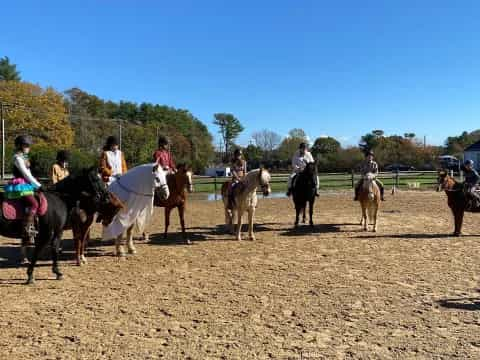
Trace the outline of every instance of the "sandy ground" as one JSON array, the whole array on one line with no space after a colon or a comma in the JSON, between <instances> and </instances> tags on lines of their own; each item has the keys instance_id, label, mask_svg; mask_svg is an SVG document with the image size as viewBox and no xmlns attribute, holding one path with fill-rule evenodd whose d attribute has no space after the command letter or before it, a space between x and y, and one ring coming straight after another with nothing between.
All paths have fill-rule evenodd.
<instances>
[{"instance_id":1,"label":"sandy ground","mask_svg":"<svg viewBox=\"0 0 480 360\"><path fill-rule=\"evenodd\" d=\"M162 210L157 210L157 218L151 229L154 236L150 243L138 242L138 254L122 261L113 257L112 242L92 241L87 266L76 267L72 260L70 233L66 234L63 268L65 280L55 281L47 261L36 270L37 283L33 286L22 285L26 278L25 269L16 267L17 243L8 239L0 238L0 358L5 359L254 359L312 359L335 358L341 359L480 358L480 297L478 292L480 268L480 216L467 215L463 238L453 238L447 235L452 231L452 221L444 194L429 192L403 192L388 198L381 211L379 234L361 233L359 225L359 206L351 201L350 194L324 194L317 203L314 229L304 227L297 231L292 230L293 206L287 199L261 200L257 212L257 242L237 242L220 227L223 217L221 203L198 201L190 203L187 219L193 246L183 245L174 233L166 241L158 234L163 230ZM178 221L174 215L172 231L178 231Z\"/></svg>"}]
</instances>

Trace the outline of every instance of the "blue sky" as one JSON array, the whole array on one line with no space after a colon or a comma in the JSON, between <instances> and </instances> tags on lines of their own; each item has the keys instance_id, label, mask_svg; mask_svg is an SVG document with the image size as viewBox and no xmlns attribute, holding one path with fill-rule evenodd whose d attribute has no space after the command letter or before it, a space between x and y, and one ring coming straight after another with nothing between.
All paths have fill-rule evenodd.
<instances>
[{"instance_id":1,"label":"blue sky","mask_svg":"<svg viewBox=\"0 0 480 360\"><path fill-rule=\"evenodd\" d=\"M76 86L106 99L154 102L188 109L216 132L211 124L214 112L231 112L239 118L246 128L239 141L246 145L253 131L266 128L284 135L293 127L303 127L311 138L326 135L334 136L346 144L356 144L361 135L373 129L382 129L389 133L414 132L422 138L425 134L429 143L440 144L450 135L479 128L480 98L480 7L479 1L403 0L364 1L248 0L235 2L214 0L138 1L107 0L70 2L60 1L19 1L2 4L2 18L0 22L0 56L8 56L17 64L25 80L52 86L61 91Z\"/></svg>"}]
</instances>

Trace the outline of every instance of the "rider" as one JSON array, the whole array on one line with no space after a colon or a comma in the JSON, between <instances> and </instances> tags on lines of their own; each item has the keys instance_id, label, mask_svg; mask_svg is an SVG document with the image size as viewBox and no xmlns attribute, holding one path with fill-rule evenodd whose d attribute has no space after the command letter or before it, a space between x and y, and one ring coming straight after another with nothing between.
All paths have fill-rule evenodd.
<instances>
[{"instance_id":1,"label":"rider","mask_svg":"<svg viewBox=\"0 0 480 360\"><path fill-rule=\"evenodd\" d=\"M365 154L366 159L361 163L360 168L360 173L364 176L370 173L377 177L379 173L379 168L377 163L374 159L374 155L373 151L369 150ZM381 196L381 200L385 202L384 195L384 185L378 178L374 178L380 190ZM359 192L363 182L363 177L357 184L355 188L355 196L354 201L358 201Z\"/></svg>"},{"instance_id":2,"label":"rider","mask_svg":"<svg viewBox=\"0 0 480 360\"><path fill-rule=\"evenodd\" d=\"M158 148L153 155L154 162L158 164L165 170L171 173L176 171L176 166L169 148L170 143L168 138L164 135L160 135L158 139Z\"/></svg>"},{"instance_id":3,"label":"rider","mask_svg":"<svg viewBox=\"0 0 480 360\"><path fill-rule=\"evenodd\" d=\"M480 182L480 176L474 168L474 162L471 160L467 160L464 164L463 170L465 171L465 183L464 183L467 194L471 196L475 200L479 201L480 197L476 191L477 187Z\"/></svg>"},{"instance_id":4,"label":"rider","mask_svg":"<svg viewBox=\"0 0 480 360\"><path fill-rule=\"evenodd\" d=\"M100 160L100 172L103 180L108 186L114 181L127 172L128 168L125 160L123 152L119 148L119 143L116 137L112 136L109 136L104 147Z\"/></svg>"},{"instance_id":5,"label":"rider","mask_svg":"<svg viewBox=\"0 0 480 360\"><path fill-rule=\"evenodd\" d=\"M62 150L57 152L56 161L56 162L52 167L51 174L51 178L53 185L69 176L68 164L68 160L69 156L68 152L64 150Z\"/></svg>"},{"instance_id":6,"label":"rider","mask_svg":"<svg viewBox=\"0 0 480 360\"><path fill-rule=\"evenodd\" d=\"M35 226L35 218L39 208L39 204L33 193L41 189L41 184L32 174L30 170L30 163L29 158L30 148L32 144L32 140L30 136L19 136L14 140L15 148L15 153L13 157L13 179L5 188L5 194L8 199L16 199L20 198L26 203L27 207L26 216L24 222L24 234L32 241L36 233Z\"/></svg>"},{"instance_id":7,"label":"rider","mask_svg":"<svg viewBox=\"0 0 480 360\"><path fill-rule=\"evenodd\" d=\"M231 184L229 188L229 201L230 207L233 207L233 191L235 187L245 176L247 172L247 164L245 159L244 159L242 150L239 148L235 149L231 164L231 170L232 180Z\"/></svg>"},{"instance_id":8,"label":"rider","mask_svg":"<svg viewBox=\"0 0 480 360\"><path fill-rule=\"evenodd\" d=\"M314 163L315 161L312 155L309 151L307 143L302 142L299 146L299 149L295 153L292 159L292 163L293 173L289 177L288 181L288 185L287 196L290 196L295 183L295 179L298 174L303 171L308 163ZM318 191L319 183L318 178L319 177L315 176L315 183L316 191L315 195L319 197Z\"/></svg>"}]
</instances>

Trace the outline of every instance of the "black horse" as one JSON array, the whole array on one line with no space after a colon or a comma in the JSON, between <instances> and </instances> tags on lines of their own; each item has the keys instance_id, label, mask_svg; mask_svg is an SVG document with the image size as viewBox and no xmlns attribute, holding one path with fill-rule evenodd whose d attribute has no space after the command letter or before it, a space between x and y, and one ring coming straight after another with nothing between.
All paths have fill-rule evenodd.
<instances>
[{"instance_id":1,"label":"black horse","mask_svg":"<svg viewBox=\"0 0 480 360\"><path fill-rule=\"evenodd\" d=\"M63 276L58 267L58 253L63 231L67 227L69 220L69 216L73 208L79 204L87 202L93 202L97 208L103 203L109 201L108 194L95 168L83 171L82 175L68 177L47 190L44 194L48 202L48 208L46 213L38 218L38 233L35 239L35 246L30 264L29 264L27 272L28 277L27 284L32 284L34 281L33 273L39 255L46 246L50 245L52 253L51 254L53 263L52 270L58 280L62 280ZM1 211L0 205L0 235L12 238L23 238L23 220L6 220Z\"/></svg>"},{"instance_id":2,"label":"black horse","mask_svg":"<svg viewBox=\"0 0 480 360\"><path fill-rule=\"evenodd\" d=\"M302 172L299 173L294 180L294 183L292 191L293 199L295 205L296 213L295 227L298 227L300 214L303 210L303 223L306 223L306 207L308 202L309 208L310 226L313 226L313 211L316 195L316 176L317 176L315 163L309 163Z\"/></svg>"}]
</instances>

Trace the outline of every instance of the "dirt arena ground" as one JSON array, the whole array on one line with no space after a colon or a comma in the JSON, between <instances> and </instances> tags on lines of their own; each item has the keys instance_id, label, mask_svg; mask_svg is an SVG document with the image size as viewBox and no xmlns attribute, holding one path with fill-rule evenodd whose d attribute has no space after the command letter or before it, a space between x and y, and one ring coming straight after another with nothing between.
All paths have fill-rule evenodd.
<instances>
[{"instance_id":1,"label":"dirt arena ground","mask_svg":"<svg viewBox=\"0 0 480 360\"><path fill-rule=\"evenodd\" d=\"M16 242L0 238L0 358L5 359L260 359L379 359L480 358L480 297L478 292L480 265L480 216L467 215L462 239L450 237L452 222L445 195L432 192L400 192L393 198L389 196L381 211L379 234L360 232L358 204L352 203L350 194L323 194L317 203L314 229L292 230L293 206L287 199L260 200L257 216L257 242L236 242L219 227L223 218L220 202L192 201L187 218L193 246L182 245L178 237L172 234L166 242L159 234L163 230L162 210L156 210L157 218L151 229L155 235L150 243L138 242L138 254L122 261L113 257L112 242L92 241L87 266L75 267L72 259L70 232L66 234L63 268L65 280L59 282L51 275L49 262L43 262L36 272L37 284L25 287L25 269L14 266L17 255ZM176 215L172 232L178 229ZM94 237L100 234L96 227Z\"/></svg>"}]
</instances>

